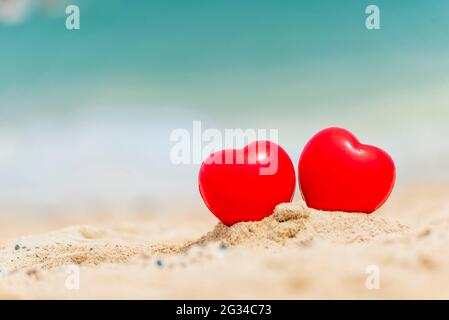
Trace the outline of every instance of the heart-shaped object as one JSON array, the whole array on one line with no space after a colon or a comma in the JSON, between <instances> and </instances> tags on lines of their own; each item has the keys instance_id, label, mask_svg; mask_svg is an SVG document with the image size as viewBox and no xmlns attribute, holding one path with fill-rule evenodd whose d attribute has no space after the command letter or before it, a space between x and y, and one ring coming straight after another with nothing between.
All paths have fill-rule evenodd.
<instances>
[{"instance_id":1,"label":"heart-shaped object","mask_svg":"<svg viewBox=\"0 0 449 320\"><path fill-rule=\"evenodd\" d=\"M221 150L210 155L203 163L199 172L199 187L200 193L208 209L220 220L228 226L238 222L251 221L258 221L272 214L275 206L281 203L291 201L295 191L296 179L294 166L288 154L278 145L269 141L257 141L247 145L242 149Z\"/></svg>"},{"instance_id":2,"label":"heart-shaped object","mask_svg":"<svg viewBox=\"0 0 449 320\"><path fill-rule=\"evenodd\" d=\"M353 134L345 129L333 127L320 131L306 145L300 157L298 168L299 183L303 198L309 207L321 210L371 213L380 207L387 199L393 188L395 180L395 166L393 160L385 151L373 146L361 144Z\"/></svg>"}]
</instances>

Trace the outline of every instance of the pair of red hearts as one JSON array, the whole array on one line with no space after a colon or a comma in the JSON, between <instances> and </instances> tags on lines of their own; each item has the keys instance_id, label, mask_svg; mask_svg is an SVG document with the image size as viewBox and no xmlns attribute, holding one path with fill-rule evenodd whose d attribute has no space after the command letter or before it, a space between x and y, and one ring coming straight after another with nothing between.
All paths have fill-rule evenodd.
<instances>
[{"instance_id":1,"label":"pair of red hearts","mask_svg":"<svg viewBox=\"0 0 449 320\"><path fill-rule=\"evenodd\" d=\"M395 168L393 160L385 151L373 146L361 144L351 132L340 128L328 128L314 135L302 151L298 165L298 174L301 193L308 206L319 210L357 212L371 213L377 209L386 201L392 190L395 180ZM277 144L267 141L256 141L239 150L224 150L213 153L201 166L199 174L199 190L206 205L212 213L226 225L247 221L258 221L272 214L276 205L291 201L295 191L296 177L293 164L287 153ZM239 153L244 162L238 162Z\"/></svg>"}]
</instances>

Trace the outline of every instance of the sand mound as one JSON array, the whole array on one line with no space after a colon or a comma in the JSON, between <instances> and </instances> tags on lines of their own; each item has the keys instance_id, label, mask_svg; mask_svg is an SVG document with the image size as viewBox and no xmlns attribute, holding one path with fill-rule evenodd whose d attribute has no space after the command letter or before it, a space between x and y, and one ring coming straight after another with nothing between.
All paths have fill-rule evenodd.
<instances>
[{"instance_id":1,"label":"sand mound","mask_svg":"<svg viewBox=\"0 0 449 320\"><path fill-rule=\"evenodd\" d=\"M311 241L320 240L338 243L349 243L369 241L379 236L404 232L408 230L407 226L394 221L387 220L375 214L368 215L361 213L327 212L311 209L306 206L304 201L296 203L287 203L277 206L273 214L259 222L238 223L230 227L220 223L209 233L194 243L199 244L210 242L221 242L228 245L252 244L266 246L277 244L284 245L290 243L310 244Z\"/></svg>"}]
</instances>

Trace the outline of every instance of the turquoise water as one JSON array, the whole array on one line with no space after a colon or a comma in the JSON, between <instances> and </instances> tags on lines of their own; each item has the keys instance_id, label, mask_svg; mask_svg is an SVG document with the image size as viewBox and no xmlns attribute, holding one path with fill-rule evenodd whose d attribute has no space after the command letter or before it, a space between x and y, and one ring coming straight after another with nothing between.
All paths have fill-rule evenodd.
<instances>
[{"instance_id":1,"label":"turquoise water","mask_svg":"<svg viewBox=\"0 0 449 320\"><path fill-rule=\"evenodd\" d=\"M146 198L157 201L175 193L196 199L196 165L175 168L169 161L169 133L177 127L191 128L193 120L202 120L205 127L226 128L277 128L281 142L296 160L305 141L316 131L330 125L340 125L352 130L365 141L382 146L393 155L398 165L398 181L416 178L434 181L449 178L449 148L447 144L449 110L449 2L442 0L420 1L371 1L227 0L101 1L73 0L81 9L81 31L65 30L64 5L53 7L51 13L35 6L24 20L15 24L0 24L0 197L3 203L56 203L70 199L123 199ZM373 32L365 28L365 7L369 4L379 5L381 13L381 29Z\"/></svg>"},{"instance_id":2,"label":"turquoise water","mask_svg":"<svg viewBox=\"0 0 449 320\"><path fill-rule=\"evenodd\" d=\"M38 11L19 25L0 27L1 48L0 53L0 92L2 111L10 103L14 103L14 109L21 107L29 112L74 113L92 108L93 100L109 109L144 104L147 108L171 105L227 114L230 109L242 111L263 108L268 114L273 107L306 110L311 106L330 109L351 106L384 95L429 89L447 85L449 65L449 3L443 0L423 1L375 1L381 11L381 31L370 31L365 28L365 7L371 1L326 1L224 0L208 1L204 0L132 1L78 1L81 12L81 30L69 32L65 28L63 9L49 17Z\"/></svg>"}]
</instances>

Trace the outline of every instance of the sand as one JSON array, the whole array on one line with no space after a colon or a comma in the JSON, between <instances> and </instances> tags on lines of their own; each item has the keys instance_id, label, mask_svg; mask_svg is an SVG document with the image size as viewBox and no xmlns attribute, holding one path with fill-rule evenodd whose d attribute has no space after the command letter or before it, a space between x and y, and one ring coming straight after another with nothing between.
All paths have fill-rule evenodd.
<instances>
[{"instance_id":1,"label":"sand","mask_svg":"<svg viewBox=\"0 0 449 320\"><path fill-rule=\"evenodd\" d=\"M0 299L78 299L82 298L129 299L209 299L213 298L234 299L308 299L445 298L449 298L449 257L447 250L449 243L449 201L443 188L421 189L401 189L380 211L370 215L356 213L324 212L310 209L301 201L279 205L272 215L259 222L240 223L230 227L221 224L203 208L194 211L168 215L145 214L111 215L82 215L62 217L12 218L0 227ZM63 227L78 222L90 222L86 224Z\"/></svg>"}]
</instances>

